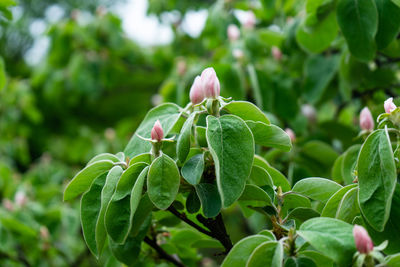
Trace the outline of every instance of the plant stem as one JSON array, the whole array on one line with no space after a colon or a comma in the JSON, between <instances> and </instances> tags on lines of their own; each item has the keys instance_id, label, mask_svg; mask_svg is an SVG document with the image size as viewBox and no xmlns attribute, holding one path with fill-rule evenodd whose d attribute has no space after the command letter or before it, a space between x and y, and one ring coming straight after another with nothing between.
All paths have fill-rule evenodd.
<instances>
[{"instance_id":1,"label":"plant stem","mask_svg":"<svg viewBox=\"0 0 400 267\"><path fill-rule=\"evenodd\" d=\"M165 251L157 244L155 240L153 240L146 236L144 239L145 242L157 252L160 257L161 258L170 262L179 267L185 267L185 265L170 255Z\"/></svg>"},{"instance_id":2,"label":"plant stem","mask_svg":"<svg viewBox=\"0 0 400 267\"><path fill-rule=\"evenodd\" d=\"M185 213L181 213L172 206L171 205L168 209L170 212L180 219L200 232L206 235L216 239L223 245L227 254L233 246L229 236L227 233L223 219L221 213L214 219L206 218L199 214L196 218L207 228L209 229L209 231L200 226L188 218Z\"/></svg>"},{"instance_id":3,"label":"plant stem","mask_svg":"<svg viewBox=\"0 0 400 267\"><path fill-rule=\"evenodd\" d=\"M211 236L219 241L224 247L226 251L225 253L228 253L231 249L233 247L232 242L226 230L221 213L220 212L215 219L206 218L199 214L196 218L206 227L210 230L212 235Z\"/></svg>"},{"instance_id":4,"label":"plant stem","mask_svg":"<svg viewBox=\"0 0 400 267\"><path fill-rule=\"evenodd\" d=\"M207 235L211 237L213 237L213 234L205 229L198 225L187 217L185 213L181 213L178 211L172 206L171 205L168 209L168 211L169 211L177 217L189 225L196 229L202 233Z\"/></svg>"}]
</instances>

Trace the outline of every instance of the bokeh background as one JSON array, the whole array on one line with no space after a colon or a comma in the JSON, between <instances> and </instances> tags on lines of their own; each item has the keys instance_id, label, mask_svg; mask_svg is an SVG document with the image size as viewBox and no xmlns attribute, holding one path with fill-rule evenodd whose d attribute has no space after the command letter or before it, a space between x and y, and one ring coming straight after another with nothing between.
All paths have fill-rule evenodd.
<instances>
[{"instance_id":1,"label":"bokeh background","mask_svg":"<svg viewBox=\"0 0 400 267\"><path fill-rule=\"evenodd\" d=\"M272 122L284 128L292 128L296 136L295 147L289 154L273 150L258 151L271 163L287 176L292 184L301 178L316 176L341 180L330 172L338 156L352 144L362 142L359 138L358 113L362 107L369 106L375 117L383 111L383 101L388 97L398 95L400 82L400 45L398 33L369 61L358 60L352 56L339 29L329 1L316 1L325 4L318 12L303 0L201 0L16 0L1 0L0 5L0 194L0 266L119 266L114 257L107 251L98 262L88 251L81 234L79 215L79 201L62 203L62 193L66 184L81 167L94 155L104 152L116 153L123 150L133 132L150 108L162 102L174 102L182 106L187 103L190 87L195 77L207 66L214 66L221 83L221 95L235 99L252 101L267 112ZM235 241L262 228L265 222L255 214L246 221L236 207L227 212L238 214L227 219L228 230ZM180 252L193 259L194 265L213 266L213 262L191 250L182 248ZM241 31L238 38L228 38L227 27L233 24ZM167 217L163 222L167 228L176 226L179 222ZM188 238L176 242L175 247L184 246ZM160 264L157 260L145 264L152 266ZM400 8L393 9L400 16Z\"/></svg>"}]
</instances>

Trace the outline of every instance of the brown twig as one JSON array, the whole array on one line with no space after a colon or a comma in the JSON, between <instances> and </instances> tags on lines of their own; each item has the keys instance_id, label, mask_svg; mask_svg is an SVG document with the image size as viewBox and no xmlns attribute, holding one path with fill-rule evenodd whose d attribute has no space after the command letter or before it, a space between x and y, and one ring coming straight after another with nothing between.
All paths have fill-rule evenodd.
<instances>
[{"instance_id":1,"label":"brown twig","mask_svg":"<svg viewBox=\"0 0 400 267\"><path fill-rule=\"evenodd\" d=\"M159 246L155 240L153 240L146 236L144 239L145 242L157 252L160 257L161 258L170 262L179 267L185 267L185 265L172 256L170 255L166 252Z\"/></svg>"},{"instance_id":2,"label":"brown twig","mask_svg":"<svg viewBox=\"0 0 400 267\"><path fill-rule=\"evenodd\" d=\"M203 224L203 225L210 230L205 229L194 222L188 218L185 213L178 212L173 206L169 206L168 210L177 217L189 225L196 229L202 233L207 235L218 240L224 247L226 251L225 253L229 252L233 245L227 232L223 220L221 213L214 219L206 218L199 214L196 218L197 218L199 222Z\"/></svg>"},{"instance_id":3,"label":"brown twig","mask_svg":"<svg viewBox=\"0 0 400 267\"><path fill-rule=\"evenodd\" d=\"M225 249L225 253L228 253L231 249L233 245L231 240L226 230L221 213L220 212L215 219L207 218L206 218L199 214L196 218L206 227L211 231L211 236L216 239L223 245Z\"/></svg>"},{"instance_id":4,"label":"brown twig","mask_svg":"<svg viewBox=\"0 0 400 267\"><path fill-rule=\"evenodd\" d=\"M181 213L178 211L172 206L171 205L168 209L168 211L169 211L177 217L186 223L202 233L207 235L211 237L214 237L212 233L203 228L188 218L187 217L185 213Z\"/></svg>"}]
</instances>

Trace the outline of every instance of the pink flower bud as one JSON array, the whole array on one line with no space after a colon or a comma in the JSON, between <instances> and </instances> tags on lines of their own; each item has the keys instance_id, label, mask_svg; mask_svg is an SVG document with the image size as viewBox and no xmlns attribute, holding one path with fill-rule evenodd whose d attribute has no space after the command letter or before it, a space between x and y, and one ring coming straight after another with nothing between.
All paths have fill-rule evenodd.
<instances>
[{"instance_id":1,"label":"pink flower bud","mask_svg":"<svg viewBox=\"0 0 400 267\"><path fill-rule=\"evenodd\" d=\"M289 128L286 128L285 131L288 135L292 143L293 142L296 140L296 136L293 130Z\"/></svg>"},{"instance_id":2,"label":"pink flower bud","mask_svg":"<svg viewBox=\"0 0 400 267\"><path fill-rule=\"evenodd\" d=\"M48 240L50 236L50 234L48 228L45 226L41 226L39 230L40 234L40 237L44 240Z\"/></svg>"},{"instance_id":3,"label":"pink flower bud","mask_svg":"<svg viewBox=\"0 0 400 267\"><path fill-rule=\"evenodd\" d=\"M358 225L354 225L353 230L353 234L355 241L356 247L359 252L363 254L367 254L372 251L374 247L373 244L373 243L368 233L363 227Z\"/></svg>"},{"instance_id":4,"label":"pink flower bud","mask_svg":"<svg viewBox=\"0 0 400 267\"><path fill-rule=\"evenodd\" d=\"M201 75L201 82L204 94L205 97L214 99L218 97L220 94L220 84L215 71L212 67L211 67L204 69Z\"/></svg>"},{"instance_id":5,"label":"pink flower bud","mask_svg":"<svg viewBox=\"0 0 400 267\"><path fill-rule=\"evenodd\" d=\"M227 29L227 34L230 41L235 41L239 39L240 35L240 31L238 27L234 24L230 24Z\"/></svg>"},{"instance_id":6,"label":"pink flower bud","mask_svg":"<svg viewBox=\"0 0 400 267\"><path fill-rule=\"evenodd\" d=\"M238 48L234 48L236 49L233 49L232 53L233 57L239 60L243 58L244 56L244 54L242 50Z\"/></svg>"},{"instance_id":7,"label":"pink flower bud","mask_svg":"<svg viewBox=\"0 0 400 267\"><path fill-rule=\"evenodd\" d=\"M244 19L243 26L244 27L250 29L254 28L254 27L256 23L256 19L255 14L251 11L247 11Z\"/></svg>"},{"instance_id":8,"label":"pink flower bud","mask_svg":"<svg viewBox=\"0 0 400 267\"><path fill-rule=\"evenodd\" d=\"M185 73L187 69L187 65L185 61L182 59L183 60L179 60L177 64L177 71L180 76L183 76Z\"/></svg>"},{"instance_id":9,"label":"pink flower bud","mask_svg":"<svg viewBox=\"0 0 400 267\"><path fill-rule=\"evenodd\" d=\"M384 103L384 108L386 113L390 113L396 109L397 107L393 102L393 98L391 97L387 99Z\"/></svg>"},{"instance_id":10,"label":"pink flower bud","mask_svg":"<svg viewBox=\"0 0 400 267\"><path fill-rule=\"evenodd\" d=\"M9 211L13 211L14 209L14 205L11 200L7 199L3 199L2 203L4 208Z\"/></svg>"},{"instance_id":11,"label":"pink flower bud","mask_svg":"<svg viewBox=\"0 0 400 267\"><path fill-rule=\"evenodd\" d=\"M25 193L25 192L22 191L18 191L15 195L14 200L15 202L18 206L23 207L28 201L28 199Z\"/></svg>"},{"instance_id":12,"label":"pink flower bud","mask_svg":"<svg viewBox=\"0 0 400 267\"><path fill-rule=\"evenodd\" d=\"M374 128L374 121L371 113L368 107L364 107L361 112L360 115L360 121L359 119L360 126L362 130L372 131Z\"/></svg>"},{"instance_id":13,"label":"pink flower bud","mask_svg":"<svg viewBox=\"0 0 400 267\"><path fill-rule=\"evenodd\" d=\"M271 48L271 52L273 57L276 61L280 61L282 57L282 53L280 49L278 47L274 46Z\"/></svg>"},{"instance_id":14,"label":"pink flower bud","mask_svg":"<svg viewBox=\"0 0 400 267\"><path fill-rule=\"evenodd\" d=\"M190 90L190 99L192 103L193 104L195 105L200 103L203 101L204 97L204 93L200 76L196 76L195 80L194 81Z\"/></svg>"},{"instance_id":15,"label":"pink flower bud","mask_svg":"<svg viewBox=\"0 0 400 267\"><path fill-rule=\"evenodd\" d=\"M316 121L317 117L315 108L311 105L307 104L305 104L301 106L301 112L309 121L314 122Z\"/></svg>"},{"instance_id":16,"label":"pink flower bud","mask_svg":"<svg viewBox=\"0 0 400 267\"><path fill-rule=\"evenodd\" d=\"M160 142L163 139L164 135L163 131L162 126L159 120L157 120L154 125L151 131L151 138L152 140Z\"/></svg>"}]
</instances>

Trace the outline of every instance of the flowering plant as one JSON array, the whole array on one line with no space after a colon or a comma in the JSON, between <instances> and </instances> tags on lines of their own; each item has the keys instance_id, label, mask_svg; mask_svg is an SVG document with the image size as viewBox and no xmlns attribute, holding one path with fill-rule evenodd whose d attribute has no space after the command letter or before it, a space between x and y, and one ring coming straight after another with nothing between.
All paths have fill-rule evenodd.
<instances>
[{"instance_id":1,"label":"flowering plant","mask_svg":"<svg viewBox=\"0 0 400 267\"><path fill-rule=\"evenodd\" d=\"M81 195L81 218L83 234L90 251L98 258L107 246L119 261L129 265L143 261L146 249L152 248L158 253L158 257L178 266L195 265L196 260L189 256L189 250L193 249L195 255L201 255L200 248L216 249L216 259L222 261L222 266L336 266L387 264L400 261L400 255L384 257L399 250L399 241L389 235L395 231L398 235L396 220L400 215L400 188L397 182L397 155L393 152L387 125L391 123L396 125L396 107L390 108L389 113L381 115L375 132L371 113L366 108L361 112L360 123L363 135L367 136L363 145L355 145L338 158L334 168L336 181L315 177L301 179L293 184L281 173L255 152L262 146L287 151L291 150L295 135L289 128L285 131L273 124L259 108L250 102L227 99L220 96L220 84L214 69L208 68L195 78L190 94L191 102L183 108L171 103L164 103L150 110L136 131L124 151L116 154L101 154L93 158L69 183L64 193L64 200L69 200ZM233 244L221 214L239 206L244 216L248 217L256 213L265 218L265 229L256 234L248 236ZM181 232L164 221L170 214L180 220L172 226L180 225ZM180 221L193 228L197 232L189 231ZM373 242L384 242L375 248Z\"/></svg>"}]
</instances>

